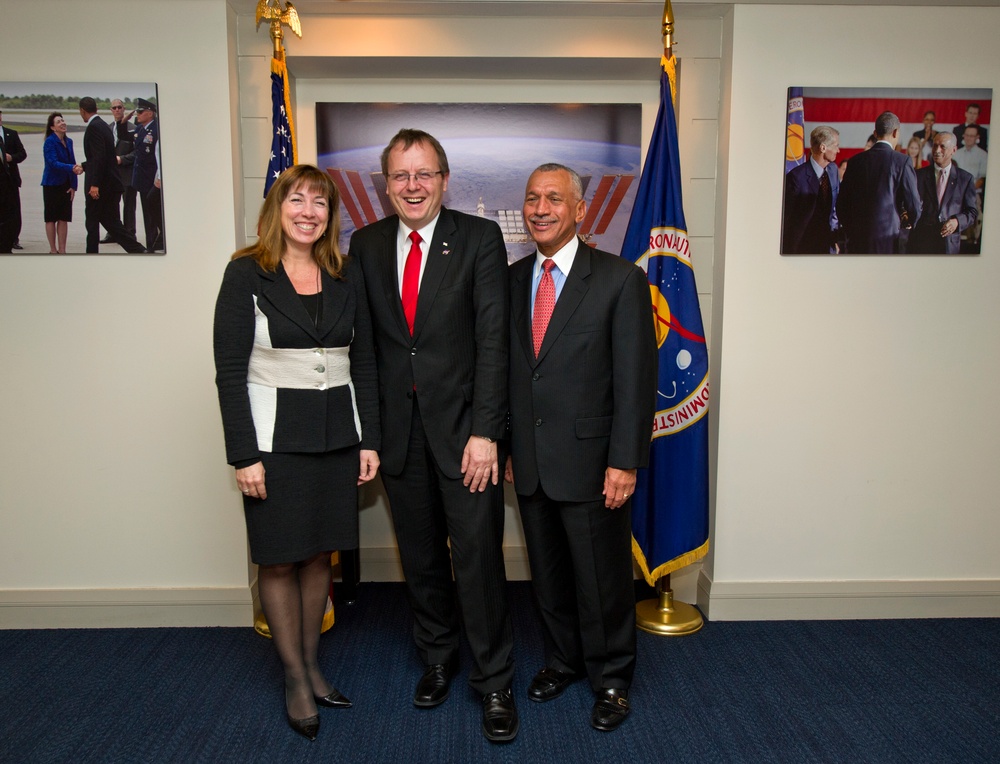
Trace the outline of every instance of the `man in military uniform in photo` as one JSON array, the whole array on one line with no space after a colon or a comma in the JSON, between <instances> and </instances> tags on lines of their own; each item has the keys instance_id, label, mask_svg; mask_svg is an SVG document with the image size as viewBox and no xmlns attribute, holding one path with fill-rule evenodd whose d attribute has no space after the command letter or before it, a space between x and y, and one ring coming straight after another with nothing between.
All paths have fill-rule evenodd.
<instances>
[{"instance_id":1,"label":"man in military uniform in photo","mask_svg":"<svg viewBox=\"0 0 1000 764\"><path fill-rule=\"evenodd\" d=\"M165 251L165 243L163 225L161 178L159 160L158 126L156 105L146 99L137 98L136 121L137 125L134 135L135 158L133 167L132 184L140 198L144 222L147 252Z\"/></svg>"}]
</instances>

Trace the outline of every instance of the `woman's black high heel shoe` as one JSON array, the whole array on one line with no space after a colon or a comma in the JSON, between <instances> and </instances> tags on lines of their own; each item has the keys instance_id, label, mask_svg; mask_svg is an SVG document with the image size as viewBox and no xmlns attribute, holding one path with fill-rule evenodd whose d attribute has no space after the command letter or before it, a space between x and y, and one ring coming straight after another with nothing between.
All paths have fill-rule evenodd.
<instances>
[{"instance_id":1,"label":"woman's black high heel shoe","mask_svg":"<svg viewBox=\"0 0 1000 764\"><path fill-rule=\"evenodd\" d=\"M286 713L286 718L290 727L296 732L305 737L311 741L315 741L317 737L320 724L320 720L318 715L316 715L302 719L295 719Z\"/></svg>"},{"instance_id":2,"label":"woman's black high heel shoe","mask_svg":"<svg viewBox=\"0 0 1000 764\"><path fill-rule=\"evenodd\" d=\"M317 705L329 708L336 708L343 709L352 707L352 702L335 688L331 693L323 697L317 696L313 696Z\"/></svg>"}]
</instances>

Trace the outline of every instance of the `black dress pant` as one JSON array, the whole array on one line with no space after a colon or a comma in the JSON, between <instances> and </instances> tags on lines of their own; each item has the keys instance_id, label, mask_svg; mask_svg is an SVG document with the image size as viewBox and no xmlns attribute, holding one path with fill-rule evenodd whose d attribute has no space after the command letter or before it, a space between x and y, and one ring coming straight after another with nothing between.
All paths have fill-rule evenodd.
<instances>
[{"instance_id":1,"label":"black dress pant","mask_svg":"<svg viewBox=\"0 0 1000 764\"><path fill-rule=\"evenodd\" d=\"M424 664L446 664L458 658L460 613L474 661L469 683L481 695L511 686L513 676L512 633L506 594L506 581L502 550L504 519L502 483L472 494L460 479L448 478L439 468L427 442L418 406L414 401L407 460L400 475L381 474L389 501L410 604L414 615L414 638Z\"/></svg>"},{"instance_id":2,"label":"black dress pant","mask_svg":"<svg viewBox=\"0 0 1000 764\"><path fill-rule=\"evenodd\" d=\"M120 245L129 253L141 253L146 250L124 227L119 216L118 202L112 189L102 190L98 199L93 199L85 189L86 196L85 207L86 253L99 253L100 229L103 226L113 240Z\"/></svg>"},{"instance_id":3,"label":"black dress pant","mask_svg":"<svg viewBox=\"0 0 1000 764\"><path fill-rule=\"evenodd\" d=\"M146 245L148 252L165 249L165 241L163 231L162 196L161 190L153 186L145 193L140 194L144 222Z\"/></svg>"},{"instance_id":4,"label":"black dress pant","mask_svg":"<svg viewBox=\"0 0 1000 764\"><path fill-rule=\"evenodd\" d=\"M538 602L543 626L547 667L566 673L586 673L594 690L605 688L628 689L633 678L636 650L635 603L632 562L630 501L615 511L604 507L604 499L585 503L561 502L550 499L540 487L530 496L517 494L532 576L532 586Z\"/></svg>"}]
</instances>

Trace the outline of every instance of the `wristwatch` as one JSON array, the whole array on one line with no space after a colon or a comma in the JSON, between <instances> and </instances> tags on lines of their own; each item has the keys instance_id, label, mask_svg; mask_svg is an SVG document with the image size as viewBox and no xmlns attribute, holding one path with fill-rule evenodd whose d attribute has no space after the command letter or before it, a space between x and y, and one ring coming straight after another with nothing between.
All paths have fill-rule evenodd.
<instances>
[{"instance_id":1,"label":"wristwatch","mask_svg":"<svg viewBox=\"0 0 1000 764\"><path fill-rule=\"evenodd\" d=\"M487 436L477 435L476 437L483 439L489 443L496 443L495 439L491 438Z\"/></svg>"}]
</instances>

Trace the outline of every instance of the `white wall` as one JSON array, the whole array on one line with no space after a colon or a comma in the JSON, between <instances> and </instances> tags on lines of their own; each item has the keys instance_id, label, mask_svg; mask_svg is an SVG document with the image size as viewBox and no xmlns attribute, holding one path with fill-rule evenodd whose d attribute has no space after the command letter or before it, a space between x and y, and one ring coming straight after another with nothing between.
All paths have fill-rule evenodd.
<instances>
[{"instance_id":1,"label":"white wall","mask_svg":"<svg viewBox=\"0 0 1000 764\"><path fill-rule=\"evenodd\" d=\"M229 79L229 13L224 0L72 0L35 0L26 6L2 0L2 17L20 20L4 29L0 81L136 81L159 83L167 254L163 256L0 256L0 548L0 626L71 625L245 624L251 622L244 526L238 495L225 462L214 384L211 339L213 303L227 258L235 246L234 178ZM36 179L21 194L41 194ZM84 200L78 198L75 211L82 221Z\"/></svg>"},{"instance_id":2,"label":"white wall","mask_svg":"<svg viewBox=\"0 0 1000 764\"><path fill-rule=\"evenodd\" d=\"M713 548L702 575L700 602L713 619L746 618L972 615L1000 615L1000 469L1000 413L995 384L1000 373L999 204L988 205L981 257L782 257L778 255L785 100L787 86L995 87L1000 84L1000 59L990 55L1000 23L998 9L917 9L845 7L737 6L725 23L732 41L731 70L724 75L728 144L720 163L720 241L725 243L716 274L724 280L725 304L715 304L714 393L718 435ZM962 64L927 52L931 39L937 50L970 51ZM1000 180L1000 166L992 161L992 189Z\"/></svg>"},{"instance_id":3,"label":"white wall","mask_svg":"<svg viewBox=\"0 0 1000 764\"><path fill-rule=\"evenodd\" d=\"M778 253L784 99L788 84L995 87L1000 63L983 52L967 67L927 65L920 45L935 9L737 5L724 20L691 17L677 4L681 78L680 131L686 207L713 364L713 546L701 575L699 600L713 618L1000 614L999 477L1000 408L992 395L1000 367L997 239L1000 214L989 211L981 258L781 258ZM250 598L242 511L224 455L213 381L211 322L215 295L228 254L251 232L262 185L268 103L266 32L216 0L35 0L29 9L45 33L4 34L0 80L156 81L162 105L167 256L0 256L0 626L250 623ZM422 55L421 50L386 50L385 39L414 40L417 26L452 58L540 56L583 63L579 78L409 82L413 99L482 99L487 87L496 100L656 100L655 85L606 82L597 59L654 59L660 54L656 8L649 18L490 19L305 18L306 41L288 40L289 55L349 64L364 56ZM296 102L304 159L309 159L310 103L335 96L358 100L401 97L391 78L338 77L335 65L328 75L296 78ZM945 46L988 52L1000 22L1000 10L953 8L934 32ZM375 491L362 513L363 561L376 577L392 577L395 554L383 498ZM804 32L814 18L839 31L835 53ZM515 578L522 540L512 509L506 546ZM561 32L556 48L538 43L544 27ZM681 600L690 574L673 576ZM13 14L14 0L0 0L0 10ZM386 37L397 22L406 34Z\"/></svg>"}]
</instances>

